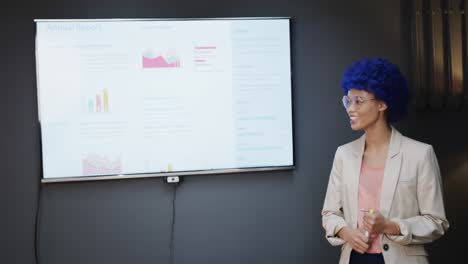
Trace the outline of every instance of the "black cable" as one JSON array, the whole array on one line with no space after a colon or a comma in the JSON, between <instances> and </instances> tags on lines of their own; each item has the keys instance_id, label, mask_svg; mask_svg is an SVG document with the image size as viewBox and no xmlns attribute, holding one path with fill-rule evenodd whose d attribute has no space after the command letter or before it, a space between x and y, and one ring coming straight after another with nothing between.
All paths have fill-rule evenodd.
<instances>
[{"instance_id":1,"label":"black cable","mask_svg":"<svg viewBox=\"0 0 468 264\"><path fill-rule=\"evenodd\" d=\"M35 224L34 243L34 250L35 262L36 264L40 264L40 259L39 248L40 236L39 238L40 232L40 227L41 203L42 185L39 181L39 186L37 196L36 214L35 217Z\"/></svg>"},{"instance_id":2,"label":"black cable","mask_svg":"<svg viewBox=\"0 0 468 264\"><path fill-rule=\"evenodd\" d=\"M176 208L175 209L176 198L177 188L177 184L175 184L174 187L172 205L172 215L171 232L169 249L170 251L169 260L169 264L173 264L174 258L174 233L176 216L175 212Z\"/></svg>"}]
</instances>

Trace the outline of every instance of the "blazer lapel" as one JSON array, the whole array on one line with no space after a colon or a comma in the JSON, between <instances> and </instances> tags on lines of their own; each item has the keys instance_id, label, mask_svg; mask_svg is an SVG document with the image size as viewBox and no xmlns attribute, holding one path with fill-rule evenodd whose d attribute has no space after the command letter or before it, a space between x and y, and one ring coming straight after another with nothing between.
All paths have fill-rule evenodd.
<instances>
[{"instance_id":1,"label":"blazer lapel","mask_svg":"<svg viewBox=\"0 0 468 264\"><path fill-rule=\"evenodd\" d=\"M400 175L400 171L402 159L402 154L400 151L402 136L396 129L392 127L392 133L389 147L389 151L385 167L382 185L380 203L380 213L388 219L397 183Z\"/></svg>"},{"instance_id":2,"label":"blazer lapel","mask_svg":"<svg viewBox=\"0 0 468 264\"><path fill-rule=\"evenodd\" d=\"M352 219L351 219L353 228L357 228L358 206L358 197L359 181L360 175L363 156L365 144L365 135L362 135L355 143L353 146L353 154L354 162L351 162L352 165L350 173L350 177L348 182L349 190L349 203Z\"/></svg>"}]
</instances>

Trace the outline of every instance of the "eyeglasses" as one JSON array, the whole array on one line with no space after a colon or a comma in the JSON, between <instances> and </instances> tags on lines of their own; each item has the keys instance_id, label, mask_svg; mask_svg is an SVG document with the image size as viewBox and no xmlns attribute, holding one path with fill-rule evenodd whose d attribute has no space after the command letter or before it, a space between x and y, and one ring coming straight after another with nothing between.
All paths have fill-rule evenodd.
<instances>
[{"instance_id":1,"label":"eyeglasses","mask_svg":"<svg viewBox=\"0 0 468 264\"><path fill-rule=\"evenodd\" d=\"M366 101L377 100L376 98L367 99L359 96L356 96L352 98L349 98L349 97L345 95L342 99L343 106L347 109L353 104L357 107L355 108L360 108Z\"/></svg>"}]
</instances>

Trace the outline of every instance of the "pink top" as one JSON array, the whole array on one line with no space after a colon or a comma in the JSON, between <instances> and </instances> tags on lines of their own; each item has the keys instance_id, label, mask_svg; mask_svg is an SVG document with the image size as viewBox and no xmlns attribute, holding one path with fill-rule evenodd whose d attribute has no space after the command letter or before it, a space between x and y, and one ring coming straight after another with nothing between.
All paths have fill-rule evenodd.
<instances>
[{"instance_id":1,"label":"pink top","mask_svg":"<svg viewBox=\"0 0 468 264\"><path fill-rule=\"evenodd\" d=\"M363 225L363 219L365 212L362 212L361 209L369 209L380 210L380 198L382 186L382 182L384 173L384 168L376 168L368 167L363 164L361 168L361 173L359 181L358 202L358 228ZM367 253L381 253L381 242L378 234L370 234L370 239L371 243L369 249L368 247Z\"/></svg>"}]
</instances>

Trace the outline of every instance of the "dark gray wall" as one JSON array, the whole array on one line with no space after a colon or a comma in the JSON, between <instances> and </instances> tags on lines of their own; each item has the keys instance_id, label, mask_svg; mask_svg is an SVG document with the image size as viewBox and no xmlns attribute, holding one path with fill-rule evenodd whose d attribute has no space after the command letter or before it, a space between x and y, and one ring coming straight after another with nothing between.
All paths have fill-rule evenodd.
<instances>
[{"instance_id":1,"label":"dark gray wall","mask_svg":"<svg viewBox=\"0 0 468 264\"><path fill-rule=\"evenodd\" d=\"M2 202L0 263L34 263L34 227L41 167L39 128L37 118L34 48L34 18L125 18L291 16L294 20L293 30L294 126L296 167L294 171L186 177L184 183L177 188L174 251L174 263L337 263L339 249L331 247L324 238L320 214L335 147L360 135L350 131L345 113L341 106L340 76L345 66L362 56L382 56L402 65L403 70L408 71L408 37L399 1L358 0L354 1L205 0L193 1L188 0L78 1L65 0L60 2L41 1L24 4L16 1L8 1L17 6L0 10L3 40L0 44L1 104L4 120L0 138ZM168 263L174 187L165 185L160 178L53 184L43 185L38 240L41 263L53 264L96 263ZM463 201L468 201L463 189L468 183L463 177L468 172L466 130L456 130L466 119L466 113L444 114L423 113L412 115L411 119L401 125L402 132L435 145L447 183L448 212L454 230L430 249L435 263L440 263L450 255L460 254L467 229L460 226L468 219ZM450 145L444 142L449 137Z\"/></svg>"}]
</instances>

